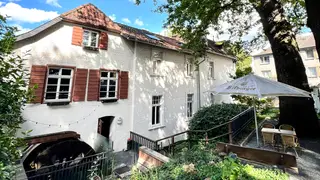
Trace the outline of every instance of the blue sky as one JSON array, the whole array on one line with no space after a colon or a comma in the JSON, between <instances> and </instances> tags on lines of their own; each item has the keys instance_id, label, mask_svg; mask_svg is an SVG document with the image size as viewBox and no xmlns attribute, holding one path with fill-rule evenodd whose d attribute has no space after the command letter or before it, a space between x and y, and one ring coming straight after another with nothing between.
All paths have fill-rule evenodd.
<instances>
[{"instance_id":1,"label":"blue sky","mask_svg":"<svg viewBox=\"0 0 320 180\"><path fill-rule=\"evenodd\" d=\"M56 17L60 14L75 8L83 4L90 3L94 4L96 6L115 21L139 28L143 28L153 32L160 33L163 29L163 23L166 18L166 14L161 14L153 12L156 8L152 0L148 0L144 3L142 3L138 6L134 4L134 0L61 0L0 0L0 13L12 16L8 21L9 24L17 26L21 31L20 33L30 30Z\"/></svg>"}]
</instances>

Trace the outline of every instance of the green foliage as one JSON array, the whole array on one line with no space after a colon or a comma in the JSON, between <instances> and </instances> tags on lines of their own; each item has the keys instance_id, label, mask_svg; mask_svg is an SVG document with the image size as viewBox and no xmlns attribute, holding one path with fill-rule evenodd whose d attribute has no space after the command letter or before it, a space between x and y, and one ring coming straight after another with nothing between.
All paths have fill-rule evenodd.
<instances>
[{"instance_id":1,"label":"green foliage","mask_svg":"<svg viewBox=\"0 0 320 180\"><path fill-rule=\"evenodd\" d=\"M230 104L215 104L208 107L204 107L197 111L193 118L190 120L189 125L189 130L207 130L214 127L224 123L230 121L230 119L248 108L249 107L244 105ZM210 138L224 134L228 132L227 125L217 128L208 132L208 137ZM204 139L205 136L204 133L191 133L190 136L191 139Z\"/></svg>"},{"instance_id":2,"label":"green foliage","mask_svg":"<svg viewBox=\"0 0 320 180\"><path fill-rule=\"evenodd\" d=\"M0 175L1 179L12 179L15 169L15 162L19 157L19 152L18 148L24 144L21 139L15 137L17 129L19 128L19 124L23 122L21 115L21 111L23 106L30 96L30 92L26 88L26 79L27 75L23 65L23 59L19 56L12 54L13 46L15 42L15 38L14 33L16 32L16 28L12 27L6 25L6 19L2 16L0 16Z\"/></svg>"},{"instance_id":3,"label":"green foliage","mask_svg":"<svg viewBox=\"0 0 320 180\"><path fill-rule=\"evenodd\" d=\"M200 144L196 146L189 150L186 149L180 153L170 160L170 162L163 165L161 167L155 168L145 173L141 173L136 169L133 170L133 174L131 177L132 180L202 180L207 178L211 178L211 180L254 180L258 179L265 180L288 180L288 175L281 172L277 170L261 169L255 168L253 166L241 164L239 160L230 157L226 157L222 159L216 155L214 151L212 151L204 146Z\"/></svg>"}]
</instances>

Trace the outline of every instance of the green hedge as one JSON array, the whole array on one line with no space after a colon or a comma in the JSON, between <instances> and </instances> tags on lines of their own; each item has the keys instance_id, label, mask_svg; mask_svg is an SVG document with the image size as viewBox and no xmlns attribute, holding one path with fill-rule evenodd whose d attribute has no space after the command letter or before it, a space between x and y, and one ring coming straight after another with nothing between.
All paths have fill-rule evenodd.
<instances>
[{"instance_id":1,"label":"green hedge","mask_svg":"<svg viewBox=\"0 0 320 180\"><path fill-rule=\"evenodd\" d=\"M199 110L190 121L189 124L189 129L192 130L207 130L214 127L224 123L230 121L230 119L248 108L249 107L245 105L233 104L215 104L217 105L212 105L208 107L204 107ZM226 125L208 132L208 137L210 138L218 136L224 134L228 132L228 126ZM204 133L190 133L189 135L191 139L201 139L205 138ZM222 140L228 138L226 137L223 138L219 140Z\"/></svg>"}]
</instances>

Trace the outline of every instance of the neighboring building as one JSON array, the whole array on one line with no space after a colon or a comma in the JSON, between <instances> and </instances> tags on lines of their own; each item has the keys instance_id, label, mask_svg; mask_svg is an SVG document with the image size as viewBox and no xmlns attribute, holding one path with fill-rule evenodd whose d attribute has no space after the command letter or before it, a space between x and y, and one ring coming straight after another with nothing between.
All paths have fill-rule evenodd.
<instances>
[{"instance_id":1,"label":"neighboring building","mask_svg":"<svg viewBox=\"0 0 320 180\"><path fill-rule=\"evenodd\" d=\"M315 45L315 41L312 33L305 34L299 35L296 37L300 50L300 54L304 63L309 84L313 89L312 93L315 103L315 107L320 111L319 91L320 79L320 66L319 57L317 53ZM275 80L277 80L277 76L276 72L274 59L272 55L272 51L270 47L257 54L253 55L252 62L253 70L255 74Z\"/></svg>"},{"instance_id":2,"label":"neighboring building","mask_svg":"<svg viewBox=\"0 0 320 180\"><path fill-rule=\"evenodd\" d=\"M26 57L26 65L30 70L30 85L39 84L35 91L36 99L24 108L23 117L27 120L22 126L22 130L33 130L30 135L38 135L63 131L74 131L80 134L82 139L96 150L100 145L98 133L113 142L113 147L116 152L127 148L127 140L130 136L130 131L137 133L154 140L186 130L188 121L199 108L197 104L204 106L212 103L231 102L230 96L213 96L209 93L204 93L211 88L230 80L230 75L235 72L234 57L227 55L210 41L207 58L199 65L200 81L198 82L192 56L187 52L181 51L181 43L175 39L158 35L144 30L138 29L114 22L92 4L87 4L65 13L45 24L29 32L18 36L15 50L18 54L29 53ZM199 92L196 83L200 83Z\"/></svg>"}]
</instances>

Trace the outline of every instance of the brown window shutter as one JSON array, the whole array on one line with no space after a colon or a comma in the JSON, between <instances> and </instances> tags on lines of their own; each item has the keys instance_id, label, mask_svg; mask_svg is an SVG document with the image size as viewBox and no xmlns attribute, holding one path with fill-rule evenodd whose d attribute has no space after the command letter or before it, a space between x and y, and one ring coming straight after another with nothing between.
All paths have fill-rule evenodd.
<instances>
[{"instance_id":1,"label":"brown window shutter","mask_svg":"<svg viewBox=\"0 0 320 180\"><path fill-rule=\"evenodd\" d=\"M91 69L90 71L89 69L89 75L88 90L87 101L95 101L99 100L99 95L100 79L100 70L95 70Z\"/></svg>"},{"instance_id":2,"label":"brown window shutter","mask_svg":"<svg viewBox=\"0 0 320 180\"><path fill-rule=\"evenodd\" d=\"M82 46L83 31L82 27L76 26L73 27L72 38L72 45Z\"/></svg>"},{"instance_id":3,"label":"brown window shutter","mask_svg":"<svg viewBox=\"0 0 320 180\"><path fill-rule=\"evenodd\" d=\"M108 48L108 36L107 32L101 32L100 35L99 47L100 49L104 49L107 50Z\"/></svg>"},{"instance_id":4,"label":"brown window shutter","mask_svg":"<svg viewBox=\"0 0 320 180\"><path fill-rule=\"evenodd\" d=\"M128 97L129 81L129 72L125 71L121 71L120 74L120 89L119 87L120 91L120 99L127 99Z\"/></svg>"},{"instance_id":5,"label":"brown window shutter","mask_svg":"<svg viewBox=\"0 0 320 180\"><path fill-rule=\"evenodd\" d=\"M75 73L74 93L73 97L73 101L75 102L84 101L85 99L86 87L87 83L88 69L77 69Z\"/></svg>"},{"instance_id":6,"label":"brown window shutter","mask_svg":"<svg viewBox=\"0 0 320 180\"><path fill-rule=\"evenodd\" d=\"M34 92L35 98L31 101L34 103L42 103L43 101L44 92L46 80L47 67L43 65L33 65L31 69L30 80L29 87L31 88L36 85L39 87L34 90Z\"/></svg>"}]
</instances>

